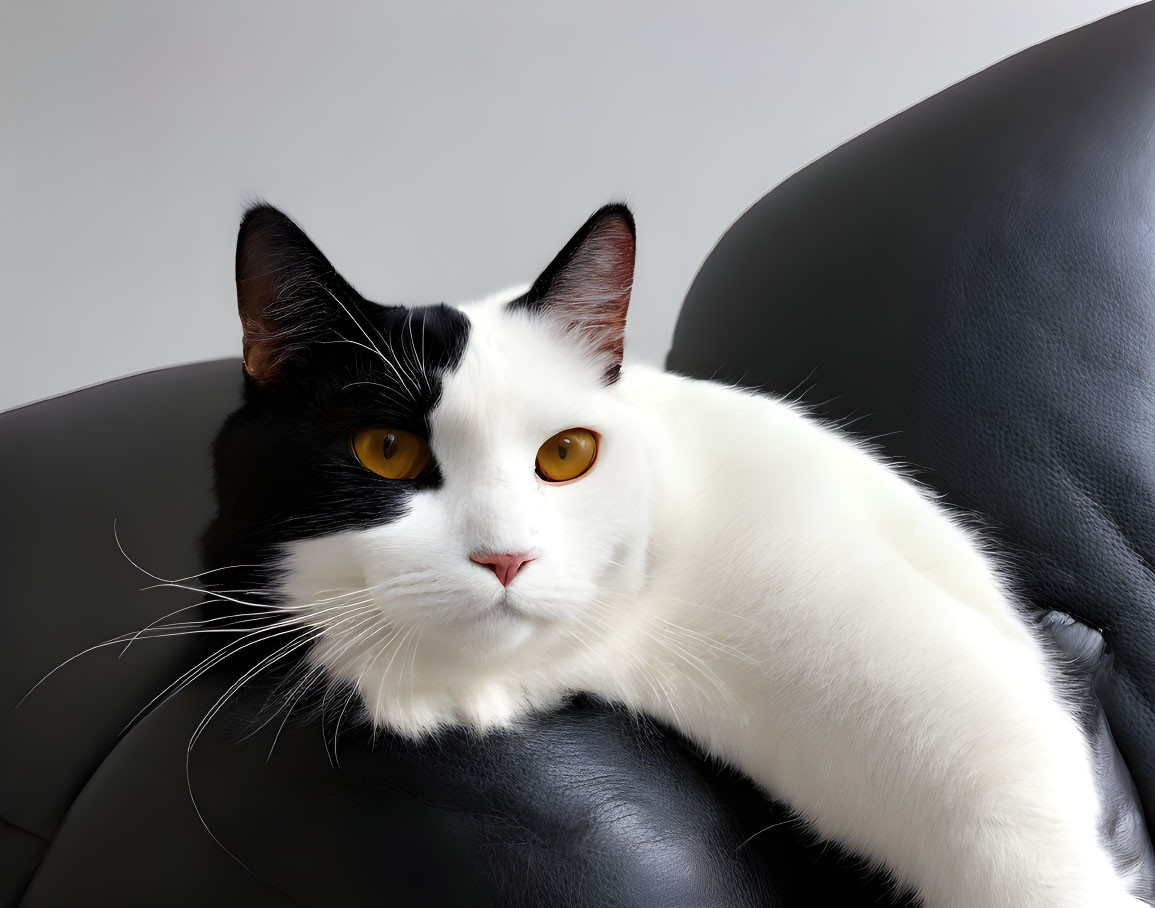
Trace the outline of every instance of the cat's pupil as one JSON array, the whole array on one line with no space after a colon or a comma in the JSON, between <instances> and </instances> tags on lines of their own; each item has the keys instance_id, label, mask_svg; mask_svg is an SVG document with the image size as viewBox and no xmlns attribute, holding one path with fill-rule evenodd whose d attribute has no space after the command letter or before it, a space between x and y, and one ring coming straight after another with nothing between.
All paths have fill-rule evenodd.
<instances>
[{"instance_id":1,"label":"cat's pupil","mask_svg":"<svg viewBox=\"0 0 1155 908\"><path fill-rule=\"evenodd\" d=\"M383 450L382 454L383 458L388 459L395 453L397 445L396 442L396 436L393 434L387 434L383 441Z\"/></svg>"},{"instance_id":2,"label":"cat's pupil","mask_svg":"<svg viewBox=\"0 0 1155 908\"><path fill-rule=\"evenodd\" d=\"M567 446L571 441L568 439L562 439L558 446L558 458L564 460L567 455Z\"/></svg>"}]
</instances>

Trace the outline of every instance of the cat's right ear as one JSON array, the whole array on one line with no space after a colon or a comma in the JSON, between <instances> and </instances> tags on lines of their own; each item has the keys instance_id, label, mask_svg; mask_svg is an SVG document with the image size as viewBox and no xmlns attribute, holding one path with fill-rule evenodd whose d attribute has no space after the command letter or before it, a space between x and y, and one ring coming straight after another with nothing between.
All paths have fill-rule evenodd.
<instances>
[{"instance_id":1,"label":"cat's right ear","mask_svg":"<svg viewBox=\"0 0 1155 908\"><path fill-rule=\"evenodd\" d=\"M272 386L282 381L290 364L337 318L351 317L354 307L359 308L360 298L301 229L281 211L263 203L247 210L240 227L236 255L236 278L239 317L243 327L245 372L260 386Z\"/></svg>"},{"instance_id":2,"label":"cat's right ear","mask_svg":"<svg viewBox=\"0 0 1155 908\"><path fill-rule=\"evenodd\" d=\"M617 380L623 360L626 316L631 294L634 273L636 238L633 216L624 204L610 204L600 209L591 216L532 285L526 295L510 304L511 308L535 313L551 320L602 360L606 385Z\"/></svg>"}]
</instances>

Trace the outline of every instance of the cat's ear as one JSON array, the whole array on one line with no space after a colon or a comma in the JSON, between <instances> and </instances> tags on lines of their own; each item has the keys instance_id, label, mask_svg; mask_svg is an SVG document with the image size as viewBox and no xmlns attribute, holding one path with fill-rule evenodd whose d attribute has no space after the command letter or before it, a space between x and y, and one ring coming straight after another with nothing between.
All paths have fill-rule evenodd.
<instances>
[{"instance_id":1,"label":"cat's ear","mask_svg":"<svg viewBox=\"0 0 1155 908\"><path fill-rule=\"evenodd\" d=\"M275 208L262 204L248 209L239 230L236 258L236 278L239 314L244 333L244 370L261 386L271 386L281 381L289 364L315 339L336 322L348 320L363 301L307 236L292 220Z\"/></svg>"},{"instance_id":2,"label":"cat's ear","mask_svg":"<svg viewBox=\"0 0 1155 908\"><path fill-rule=\"evenodd\" d=\"M510 304L512 308L535 312L554 320L606 360L606 384L616 381L622 364L626 317L633 280L636 244L634 219L625 204L610 204L594 213L535 281L526 295Z\"/></svg>"}]
</instances>

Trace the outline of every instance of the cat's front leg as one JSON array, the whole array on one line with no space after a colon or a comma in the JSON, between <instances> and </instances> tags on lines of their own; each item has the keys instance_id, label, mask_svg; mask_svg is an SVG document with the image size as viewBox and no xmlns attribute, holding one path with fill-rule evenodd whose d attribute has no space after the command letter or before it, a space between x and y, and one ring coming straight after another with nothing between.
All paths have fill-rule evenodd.
<instances>
[{"instance_id":1,"label":"cat's front leg","mask_svg":"<svg viewBox=\"0 0 1155 908\"><path fill-rule=\"evenodd\" d=\"M647 668L646 682L623 687L621 696L673 724L704 747L737 765L776 797L786 801L821 834L890 869L932 908L1133 908L1143 904L1128 893L1097 836L1098 800L1085 741L1054 689L1043 655L926 579L899 566L888 572L876 552L867 571L823 575L795 599L778 590L760 620L765 630L747 633L741 644L747 659L732 662L720 646L680 669L668 649ZM686 610L675 617L698 638L718 633L717 609Z\"/></svg>"},{"instance_id":2,"label":"cat's front leg","mask_svg":"<svg viewBox=\"0 0 1155 908\"><path fill-rule=\"evenodd\" d=\"M761 762L766 786L792 803L823 832L889 867L921 894L926 908L1135 908L1142 904L1128 894L1097 837L1098 804L1084 739L1052 688L1041 656L1032 660L988 622L929 584L889 584L884 596L835 617L841 631L819 647L825 658L812 655L788 677L778 676L777 721L764 727L767 759Z\"/></svg>"}]
</instances>

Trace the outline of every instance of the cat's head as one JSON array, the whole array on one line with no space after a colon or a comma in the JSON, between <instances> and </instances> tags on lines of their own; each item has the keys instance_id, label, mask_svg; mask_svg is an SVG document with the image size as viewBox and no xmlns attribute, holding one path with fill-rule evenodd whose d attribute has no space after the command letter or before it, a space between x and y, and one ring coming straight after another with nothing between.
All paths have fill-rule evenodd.
<instances>
[{"instance_id":1,"label":"cat's head","mask_svg":"<svg viewBox=\"0 0 1155 908\"><path fill-rule=\"evenodd\" d=\"M377 720L420 729L423 719L388 711L417 708L400 701L436 688L470 684L487 674L569 658L607 628L606 601L641 584L648 534L648 483L637 417L621 400L618 383L635 252L634 221L625 206L612 205L595 212L529 288L460 307L379 305L359 295L294 223L265 205L248 211L241 228L236 259L239 309L244 332L246 400L219 437L216 451L219 516L207 539L210 561L266 561L272 598L301 626L312 628L311 659L357 686Z\"/></svg>"}]
</instances>

